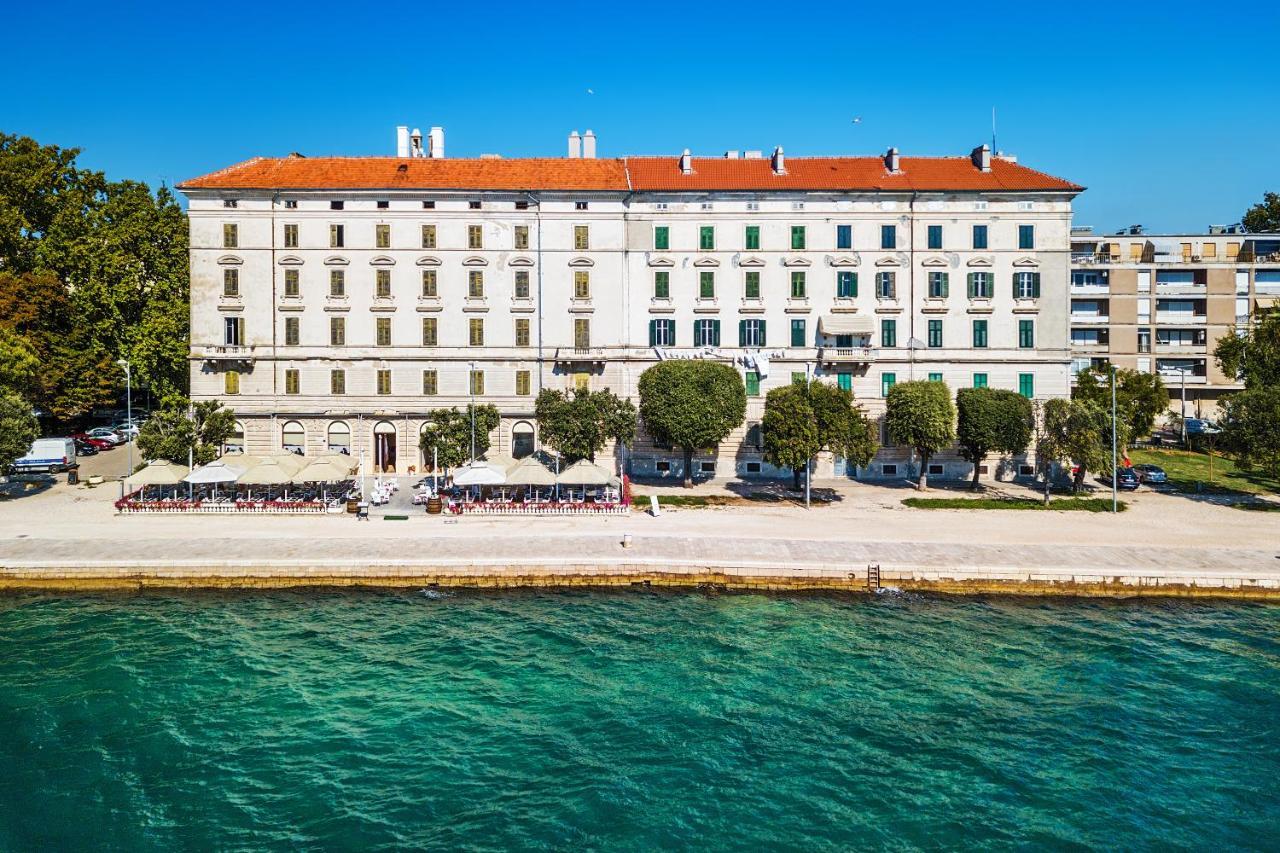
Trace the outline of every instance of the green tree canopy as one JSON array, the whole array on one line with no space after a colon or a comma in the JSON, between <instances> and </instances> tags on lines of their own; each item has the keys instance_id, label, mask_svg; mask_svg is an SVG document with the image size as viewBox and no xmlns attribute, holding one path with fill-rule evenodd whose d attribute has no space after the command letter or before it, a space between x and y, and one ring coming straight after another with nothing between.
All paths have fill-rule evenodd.
<instances>
[{"instance_id":1,"label":"green tree canopy","mask_svg":"<svg viewBox=\"0 0 1280 853\"><path fill-rule=\"evenodd\" d=\"M1265 192L1263 201L1252 206L1247 210L1242 218L1242 223L1247 230L1255 233L1280 231L1280 194L1273 192Z\"/></svg>"},{"instance_id":2,"label":"green tree canopy","mask_svg":"<svg viewBox=\"0 0 1280 853\"><path fill-rule=\"evenodd\" d=\"M1045 403L1042 429L1038 437L1038 454L1045 469L1047 495L1050 463L1068 461L1077 467L1072 484L1073 492L1078 492L1089 470L1109 470L1111 465L1111 444L1110 413L1090 401L1078 399L1053 399ZM1123 449L1128 442L1127 426L1120 421L1117 447Z\"/></svg>"},{"instance_id":3,"label":"green tree canopy","mask_svg":"<svg viewBox=\"0 0 1280 853\"><path fill-rule=\"evenodd\" d=\"M1258 315L1252 328L1242 335L1235 333L1220 338L1215 348L1215 358L1226 376L1241 376L1246 388L1280 385L1280 312L1273 312Z\"/></svg>"},{"instance_id":4,"label":"green tree canopy","mask_svg":"<svg viewBox=\"0 0 1280 853\"><path fill-rule=\"evenodd\" d=\"M918 380L895 384L886 397L886 428L889 436L895 443L910 445L921 457L918 489L927 489L927 464L933 455L951 445L955 438L955 425L956 415L947 386L943 382Z\"/></svg>"},{"instance_id":5,"label":"green tree canopy","mask_svg":"<svg viewBox=\"0 0 1280 853\"><path fill-rule=\"evenodd\" d=\"M1116 394L1117 416L1126 423L1126 434L1134 438L1140 438L1150 434L1157 420L1169 407L1169 392L1159 374L1126 369L1116 369ZM1089 369L1079 373L1072 394L1073 398L1091 403L1109 413L1111 406L1110 373Z\"/></svg>"},{"instance_id":6,"label":"green tree canopy","mask_svg":"<svg viewBox=\"0 0 1280 853\"><path fill-rule=\"evenodd\" d=\"M428 459L436 449L438 462L445 470L467 464L471 459L471 417L472 405L464 409L444 408L432 410L426 414L426 424L421 432L420 447ZM498 409L490 404L474 406L475 416L475 452L477 457L485 455L490 446L489 434L501 423Z\"/></svg>"},{"instance_id":7,"label":"green tree canopy","mask_svg":"<svg viewBox=\"0 0 1280 853\"><path fill-rule=\"evenodd\" d=\"M805 470L814 456L823 451L830 451L845 458L854 465L865 466L873 457L878 446L873 425L860 407L854 404L851 392L828 383L795 383L770 390L766 397L762 428L765 459L771 464L792 469L794 489L800 488L800 472Z\"/></svg>"},{"instance_id":8,"label":"green tree canopy","mask_svg":"<svg viewBox=\"0 0 1280 853\"><path fill-rule=\"evenodd\" d=\"M686 486L692 485L692 457L696 450L715 447L744 421L746 409L745 385L739 373L730 365L701 360L664 361L644 371L639 379L640 415L648 432L657 443L680 447L684 455L684 481Z\"/></svg>"},{"instance_id":9,"label":"green tree canopy","mask_svg":"<svg viewBox=\"0 0 1280 853\"><path fill-rule=\"evenodd\" d=\"M595 455L610 440L629 447L634 440L638 412L632 402L620 398L607 389L596 391L577 389L567 392L544 388L538 395L535 405L535 415L539 424L541 444L555 448L570 463L583 459L595 460Z\"/></svg>"},{"instance_id":10,"label":"green tree canopy","mask_svg":"<svg viewBox=\"0 0 1280 853\"><path fill-rule=\"evenodd\" d=\"M962 457L974 465L972 488L976 490L979 484L979 465L992 452L1011 454L1023 453L1030 444L1033 412L1030 400L1013 391L983 387L960 389L956 396L958 416L957 437Z\"/></svg>"},{"instance_id":11,"label":"green tree canopy","mask_svg":"<svg viewBox=\"0 0 1280 853\"><path fill-rule=\"evenodd\" d=\"M1232 453L1237 464L1247 471L1258 467L1272 477L1280 477L1280 383L1264 386L1252 387L1228 396L1221 405L1218 425L1221 432L1219 439L1220 446Z\"/></svg>"},{"instance_id":12,"label":"green tree canopy","mask_svg":"<svg viewBox=\"0 0 1280 853\"><path fill-rule=\"evenodd\" d=\"M192 405L186 398L179 395L170 395L163 400L159 409L141 427L137 441L139 452L147 460L162 459L185 465L190 455L195 465L207 464L218 456L220 450L235 431L235 413L215 400L202 401Z\"/></svg>"},{"instance_id":13,"label":"green tree canopy","mask_svg":"<svg viewBox=\"0 0 1280 853\"><path fill-rule=\"evenodd\" d=\"M18 459L27 454L32 444L39 435L38 424L28 403L16 394L0 391L0 473L4 472Z\"/></svg>"}]
</instances>

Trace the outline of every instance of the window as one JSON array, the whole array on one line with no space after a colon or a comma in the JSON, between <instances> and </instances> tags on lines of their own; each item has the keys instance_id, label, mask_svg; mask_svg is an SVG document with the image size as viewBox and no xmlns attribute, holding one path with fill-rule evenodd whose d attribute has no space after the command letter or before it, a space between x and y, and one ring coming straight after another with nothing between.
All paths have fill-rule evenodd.
<instances>
[{"instance_id":1,"label":"window","mask_svg":"<svg viewBox=\"0 0 1280 853\"><path fill-rule=\"evenodd\" d=\"M876 295L878 299L896 299L896 290L895 273L891 271L884 271L876 273Z\"/></svg>"},{"instance_id":2,"label":"window","mask_svg":"<svg viewBox=\"0 0 1280 853\"><path fill-rule=\"evenodd\" d=\"M332 269L330 272L330 297L345 297L345 271L341 269Z\"/></svg>"},{"instance_id":3,"label":"window","mask_svg":"<svg viewBox=\"0 0 1280 853\"><path fill-rule=\"evenodd\" d=\"M295 224L285 224L283 237L285 248L294 248L298 247L298 226Z\"/></svg>"},{"instance_id":4,"label":"window","mask_svg":"<svg viewBox=\"0 0 1280 853\"><path fill-rule=\"evenodd\" d=\"M928 275L928 296L931 298L947 298L949 295L949 272L930 271Z\"/></svg>"},{"instance_id":5,"label":"window","mask_svg":"<svg viewBox=\"0 0 1280 853\"><path fill-rule=\"evenodd\" d=\"M716 319L700 319L694 321L694 345L718 347L720 342L720 321Z\"/></svg>"},{"instance_id":6,"label":"window","mask_svg":"<svg viewBox=\"0 0 1280 853\"><path fill-rule=\"evenodd\" d=\"M422 270L421 296L425 298L436 298L438 295L438 279L436 270Z\"/></svg>"},{"instance_id":7,"label":"window","mask_svg":"<svg viewBox=\"0 0 1280 853\"><path fill-rule=\"evenodd\" d=\"M988 321L984 320L974 320L972 326L972 344L974 348L986 348L988 345Z\"/></svg>"},{"instance_id":8,"label":"window","mask_svg":"<svg viewBox=\"0 0 1280 853\"><path fill-rule=\"evenodd\" d=\"M796 299L802 299L806 298L806 273L801 270L793 270L791 273L791 298Z\"/></svg>"},{"instance_id":9,"label":"window","mask_svg":"<svg viewBox=\"0 0 1280 853\"><path fill-rule=\"evenodd\" d=\"M988 247L988 225L974 225L972 229L972 248L976 250L986 250Z\"/></svg>"},{"instance_id":10,"label":"window","mask_svg":"<svg viewBox=\"0 0 1280 853\"><path fill-rule=\"evenodd\" d=\"M467 295L469 299L484 299L484 291L483 270L468 270L468 293Z\"/></svg>"},{"instance_id":11,"label":"window","mask_svg":"<svg viewBox=\"0 0 1280 853\"><path fill-rule=\"evenodd\" d=\"M375 248L390 248L390 224L375 224Z\"/></svg>"},{"instance_id":12,"label":"window","mask_svg":"<svg viewBox=\"0 0 1280 853\"><path fill-rule=\"evenodd\" d=\"M1035 347L1034 338L1034 321L1027 319L1019 320L1018 327L1018 334L1019 348L1026 349L1031 349Z\"/></svg>"},{"instance_id":13,"label":"window","mask_svg":"<svg viewBox=\"0 0 1280 853\"><path fill-rule=\"evenodd\" d=\"M330 210L343 210L345 205L344 201L330 201Z\"/></svg>"},{"instance_id":14,"label":"window","mask_svg":"<svg viewBox=\"0 0 1280 853\"><path fill-rule=\"evenodd\" d=\"M469 345L475 347L484 346L484 320L481 318L471 318L469 321Z\"/></svg>"},{"instance_id":15,"label":"window","mask_svg":"<svg viewBox=\"0 0 1280 853\"><path fill-rule=\"evenodd\" d=\"M587 300L591 298L589 272L585 270L574 270L574 299L581 300Z\"/></svg>"},{"instance_id":16,"label":"window","mask_svg":"<svg viewBox=\"0 0 1280 853\"><path fill-rule=\"evenodd\" d=\"M1034 374L1030 373L1019 373L1019 393L1026 398L1034 398Z\"/></svg>"},{"instance_id":17,"label":"window","mask_svg":"<svg viewBox=\"0 0 1280 853\"><path fill-rule=\"evenodd\" d=\"M837 374L837 385L842 390L852 392L852 374L848 372L842 372Z\"/></svg>"},{"instance_id":18,"label":"window","mask_svg":"<svg viewBox=\"0 0 1280 853\"><path fill-rule=\"evenodd\" d=\"M223 248L238 248L238 225L231 223L226 223L223 227Z\"/></svg>"},{"instance_id":19,"label":"window","mask_svg":"<svg viewBox=\"0 0 1280 853\"><path fill-rule=\"evenodd\" d=\"M670 294L669 281L670 275L669 271L662 270L654 272L654 298L659 299L670 299Z\"/></svg>"},{"instance_id":20,"label":"window","mask_svg":"<svg viewBox=\"0 0 1280 853\"><path fill-rule=\"evenodd\" d=\"M992 274L988 272L972 272L968 274L968 298L973 299L988 299L992 298L993 292Z\"/></svg>"},{"instance_id":21,"label":"window","mask_svg":"<svg viewBox=\"0 0 1280 853\"><path fill-rule=\"evenodd\" d=\"M391 319L387 317L380 317L376 319L375 327L376 329L376 346L391 346Z\"/></svg>"},{"instance_id":22,"label":"window","mask_svg":"<svg viewBox=\"0 0 1280 853\"><path fill-rule=\"evenodd\" d=\"M701 226L699 230L699 249L705 251L715 250L715 230L714 226Z\"/></svg>"},{"instance_id":23,"label":"window","mask_svg":"<svg viewBox=\"0 0 1280 853\"><path fill-rule=\"evenodd\" d=\"M227 371L224 375L224 392L228 395L235 395L240 393L240 376L238 371Z\"/></svg>"},{"instance_id":24,"label":"window","mask_svg":"<svg viewBox=\"0 0 1280 853\"><path fill-rule=\"evenodd\" d=\"M1014 276L1014 295L1016 299L1029 299L1040 298L1040 274L1036 272L1016 272Z\"/></svg>"},{"instance_id":25,"label":"window","mask_svg":"<svg viewBox=\"0 0 1280 853\"><path fill-rule=\"evenodd\" d=\"M852 225L837 225L836 234L836 244L837 249L852 249L853 242L852 237Z\"/></svg>"},{"instance_id":26,"label":"window","mask_svg":"<svg viewBox=\"0 0 1280 853\"><path fill-rule=\"evenodd\" d=\"M760 230L759 226L745 226L744 247L747 250L760 250Z\"/></svg>"},{"instance_id":27,"label":"window","mask_svg":"<svg viewBox=\"0 0 1280 853\"><path fill-rule=\"evenodd\" d=\"M659 347L669 347L675 345L675 324L673 319L655 319L650 321L649 326L650 346Z\"/></svg>"},{"instance_id":28,"label":"window","mask_svg":"<svg viewBox=\"0 0 1280 853\"><path fill-rule=\"evenodd\" d=\"M287 209L297 209L298 205L297 200L284 200L284 207Z\"/></svg>"},{"instance_id":29,"label":"window","mask_svg":"<svg viewBox=\"0 0 1280 853\"><path fill-rule=\"evenodd\" d=\"M300 294L300 277L298 269L286 269L284 272L284 296L289 297L298 297Z\"/></svg>"},{"instance_id":30,"label":"window","mask_svg":"<svg viewBox=\"0 0 1280 853\"><path fill-rule=\"evenodd\" d=\"M713 209L713 204L710 202L702 202L700 206L702 211L709 211Z\"/></svg>"},{"instance_id":31,"label":"window","mask_svg":"<svg viewBox=\"0 0 1280 853\"><path fill-rule=\"evenodd\" d=\"M715 275L714 271L704 270L699 273L699 299L715 299Z\"/></svg>"},{"instance_id":32,"label":"window","mask_svg":"<svg viewBox=\"0 0 1280 853\"><path fill-rule=\"evenodd\" d=\"M333 395L341 395L345 394L345 371L341 369L334 369L330 371L330 393Z\"/></svg>"},{"instance_id":33,"label":"window","mask_svg":"<svg viewBox=\"0 0 1280 853\"><path fill-rule=\"evenodd\" d=\"M804 347L807 345L806 340L806 321L802 318L791 319L791 324L790 347Z\"/></svg>"},{"instance_id":34,"label":"window","mask_svg":"<svg viewBox=\"0 0 1280 853\"><path fill-rule=\"evenodd\" d=\"M391 394L391 371L388 369L378 369L376 372L376 393L379 395L387 395Z\"/></svg>"},{"instance_id":35,"label":"window","mask_svg":"<svg viewBox=\"0 0 1280 853\"><path fill-rule=\"evenodd\" d=\"M422 394L425 396L436 396L438 393L438 372L434 369L426 369L422 371Z\"/></svg>"},{"instance_id":36,"label":"window","mask_svg":"<svg viewBox=\"0 0 1280 853\"><path fill-rule=\"evenodd\" d=\"M581 390L586 391L590 389L590 373L585 371L578 371L573 374L572 379L572 387L577 390Z\"/></svg>"},{"instance_id":37,"label":"window","mask_svg":"<svg viewBox=\"0 0 1280 853\"><path fill-rule=\"evenodd\" d=\"M590 320L586 318L575 318L574 323L574 347L581 349L585 349L590 347Z\"/></svg>"},{"instance_id":38,"label":"window","mask_svg":"<svg viewBox=\"0 0 1280 853\"><path fill-rule=\"evenodd\" d=\"M522 225L518 225L514 227L513 237L514 241L513 245L515 249L529 249L529 230L528 226Z\"/></svg>"},{"instance_id":39,"label":"window","mask_svg":"<svg viewBox=\"0 0 1280 853\"><path fill-rule=\"evenodd\" d=\"M438 323L437 318L432 317L422 318L422 345L425 347L433 347L438 345Z\"/></svg>"},{"instance_id":40,"label":"window","mask_svg":"<svg viewBox=\"0 0 1280 853\"><path fill-rule=\"evenodd\" d=\"M750 370L745 372L744 380L746 391L746 395L750 397L758 397L760 394L760 377L758 371Z\"/></svg>"},{"instance_id":41,"label":"window","mask_svg":"<svg viewBox=\"0 0 1280 853\"><path fill-rule=\"evenodd\" d=\"M794 371L790 373L791 384L807 384L807 373L803 371Z\"/></svg>"},{"instance_id":42,"label":"window","mask_svg":"<svg viewBox=\"0 0 1280 853\"><path fill-rule=\"evenodd\" d=\"M739 338L739 345L745 347L767 347L766 321L761 319L744 319L739 322L740 331Z\"/></svg>"},{"instance_id":43,"label":"window","mask_svg":"<svg viewBox=\"0 0 1280 853\"><path fill-rule=\"evenodd\" d=\"M584 251L589 249L589 227L585 225L575 225L573 230L574 238L574 249L580 251Z\"/></svg>"},{"instance_id":44,"label":"window","mask_svg":"<svg viewBox=\"0 0 1280 853\"><path fill-rule=\"evenodd\" d=\"M238 268L224 268L223 272L224 284L223 295L227 297L239 297L240 293L239 288Z\"/></svg>"},{"instance_id":45,"label":"window","mask_svg":"<svg viewBox=\"0 0 1280 853\"><path fill-rule=\"evenodd\" d=\"M285 369L284 374L285 395L296 395L300 393L300 384L299 371L296 369Z\"/></svg>"},{"instance_id":46,"label":"window","mask_svg":"<svg viewBox=\"0 0 1280 853\"><path fill-rule=\"evenodd\" d=\"M653 245L655 250L664 251L669 249L669 228L666 226L656 226L653 230Z\"/></svg>"},{"instance_id":47,"label":"window","mask_svg":"<svg viewBox=\"0 0 1280 853\"><path fill-rule=\"evenodd\" d=\"M531 372L526 369L521 370L517 370L515 374L515 392L517 396L527 396L531 394Z\"/></svg>"},{"instance_id":48,"label":"window","mask_svg":"<svg viewBox=\"0 0 1280 853\"><path fill-rule=\"evenodd\" d=\"M1140 353L1151 353L1151 330L1147 328L1137 330L1137 351ZM1075 335L1073 330L1073 340Z\"/></svg>"},{"instance_id":49,"label":"window","mask_svg":"<svg viewBox=\"0 0 1280 853\"><path fill-rule=\"evenodd\" d=\"M892 225L883 225L881 228L881 249L891 250L896 248L896 226Z\"/></svg>"},{"instance_id":50,"label":"window","mask_svg":"<svg viewBox=\"0 0 1280 853\"><path fill-rule=\"evenodd\" d=\"M514 204L514 209L519 210L529 210L529 201L515 201Z\"/></svg>"},{"instance_id":51,"label":"window","mask_svg":"<svg viewBox=\"0 0 1280 853\"><path fill-rule=\"evenodd\" d=\"M763 450L763 444L762 423L749 423L746 433L744 444L757 450ZM755 472L758 472L758 467Z\"/></svg>"},{"instance_id":52,"label":"window","mask_svg":"<svg viewBox=\"0 0 1280 853\"><path fill-rule=\"evenodd\" d=\"M226 317L224 320L224 344L228 346L241 346L244 340L244 319L241 317Z\"/></svg>"},{"instance_id":53,"label":"window","mask_svg":"<svg viewBox=\"0 0 1280 853\"><path fill-rule=\"evenodd\" d=\"M984 388L988 387L988 375L985 373L973 373L973 388Z\"/></svg>"},{"instance_id":54,"label":"window","mask_svg":"<svg viewBox=\"0 0 1280 853\"><path fill-rule=\"evenodd\" d=\"M389 201L383 200L377 200L376 203L376 208L384 210L389 208Z\"/></svg>"},{"instance_id":55,"label":"window","mask_svg":"<svg viewBox=\"0 0 1280 853\"><path fill-rule=\"evenodd\" d=\"M806 230L805 226L791 226L791 246L792 250L804 250L806 247Z\"/></svg>"},{"instance_id":56,"label":"window","mask_svg":"<svg viewBox=\"0 0 1280 853\"><path fill-rule=\"evenodd\" d=\"M482 227L478 225L468 225L467 230L468 249L479 249L483 248L483 244Z\"/></svg>"},{"instance_id":57,"label":"window","mask_svg":"<svg viewBox=\"0 0 1280 853\"><path fill-rule=\"evenodd\" d=\"M933 250L938 250L942 249L942 225L929 225L927 229L927 248Z\"/></svg>"},{"instance_id":58,"label":"window","mask_svg":"<svg viewBox=\"0 0 1280 853\"><path fill-rule=\"evenodd\" d=\"M376 298L385 299L391 297L391 271L388 269L377 269L375 272L375 294Z\"/></svg>"},{"instance_id":59,"label":"window","mask_svg":"<svg viewBox=\"0 0 1280 853\"><path fill-rule=\"evenodd\" d=\"M425 224L421 226L421 247L425 249L433 249L437 248L437 237L436 226L433 224Z\"/></svg>"},{"instance_id":60,"label":"window","mask_svg":"<svg viewBox=\"0 0 1280 853\"><path fill-rule=\"evenodd\" d=\"M943 374L939 372L932 372L928 374L928 381L933 382L939 382L943 381Z\"/></svg>"},{"instance_id":61,"label":"window","mask_svg":"<svg viewBox=\"0 0 1280 853\"><path fill-rule=\"evenodd\" d=\"M234 199L224 199L223 204L224 208L238 208L238 200Z\"/></svg>"},{"instance_id":62,"label":"window","mask_svg":"<svg viewBox=\"0 0 1280 853\"><path fill-rule=\"evenodd\" d=\"M345 227L341 224L330 224L330 248L342 248L345 244Z\"/></svg>"},{"instance_id":63,"label":"window","mask_svg":"<svg viewBox=\"0 0 1280 853\"><path fill-rule=\"evenodd\" d=\"M881 396L886 398L896 382L896 375L893 373L881 373Z\"/></svg>"},{"instance_id":64,"label":"window","mask_svg":"<svg viewBox=\"0 0 1280 853\"><path fill-rule=\"evenodd\" d=\"M1035 229L1034 225L1018 225L1018 249L1035 249Z\"/></svg>"},{"instance_id":65,"label":"window","mask_svg":"<svg viewBox=\"0 0 1280 853\"><path fill-rule=\"evenodd\" d=\"M855 298L857 295L857 276L856 272L843 270L837 272L836 279L836 294L837 298Z\"/></svg>"},{"instance_id":66,"label":"window","mask_svg":"<svg viewBox=\"0 0 1280 853\"><path fill-rule=\"evenodd\" d=\"M927 345L931 348L938 348L942 347L942 320L938 319L932 319L928 321L927 333L928 339Z\"/></svg>"},{"instance_id":67,"label":"window","mask_svg":"<svg viewBox=\"0 0 1280 853\"><path fill-rule=\"evenodd\" d=\"M345 345L345 318L341 317L334 317L330 319L330 344L334 346Z\"/></svg>"},{"instance_id":68,"label":"window","mask_svg":"<svg viewBox=\"0 0 1280 853\"><path fill-rule=\"evenodd\" d=\"M744 272L744 297L747 299L760 299L760 272L752 270Z\"/></svg>"},{"instance_id":69,"label":"window","mask_svg":"<svg viewBox=\"0 0 1280 853\"><path fill-rule=\"evenodd\" d=\"M300 325L299 318L295 317L285 317L284 332L285 346L298 346L300 341Z\"/></svg>"},{"instance_id":70,"label":"window","mask_svg":"<svg viewBox=\"0 0 1280 853\"><path fill-rule=\"evenodd\" d=\"M530 299L530 273L526 270L520 270L515 272L514 279L514 297L517 299Z\"/></svg>"},{"instance_id":71,"label":"window","mask_svg":"<svg viewBox=\"0 0 1280 853\"><path fill-rule=\"evenodd\" d=\"M515 345L521 347L528 347L530 344L530 320L525 318L515 319Z\"/></svg>"},{"instance_id":72,"label":"window","mask_svg":"<svg viewBox=\"0 0 1280 853\"><path fill-rule=\"evenodd\" d=\"M468 202L469 209L474 210L478 210L482 208L482 204L479 200L474 200Z\"/></svg>"},{"instance_id":73,"label":"window","mask_svg":"<svg viewBox=\"0 0 1280 853\"><path fill-rule=\"evenodd\" d=\"M894 348L897 346L896 339L896 319L881 319L881 347Z\"/></svg>"},{"instance_id":74,"label":"window","mask_svg":"<svg viewBox=\"0 0 1280 853\"><path fill-rule=\"evenodd\" d=\"M435 209L437 203L433 200L423 200L422 203L422 209Z\"/></svg>"}]
</instances>

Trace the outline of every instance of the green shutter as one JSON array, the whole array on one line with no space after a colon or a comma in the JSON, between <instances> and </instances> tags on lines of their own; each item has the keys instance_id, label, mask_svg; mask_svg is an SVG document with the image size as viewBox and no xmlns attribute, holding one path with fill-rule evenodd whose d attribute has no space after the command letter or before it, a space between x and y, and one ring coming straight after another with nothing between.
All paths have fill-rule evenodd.
<instances>
[{"instance_id":1,"label":"green shutter","mask_svg":"<svg viewBox=\"0 0 1280 853\"><path fill-rule=\"evenodd\" d=\"M1033 276L1032 283L1032 290L1033 298L1040 298L1040 272L1036 272L1031 275Z\"/></svg>"},{"instance_id":2,"label":"green shutter","mask_svg":"<svg viewBox=\"0 0 1280 853\"><path fill-rule=\"evenodd\" d=\"M693 342L695 346L702 346L703 344L699 337L699 320L695 320L694 325Z\"/></svg>"},{"instance_id":3,"label":"green shutter","mask_svg":"<svg viewBox=\"0 0 1280 853\"><path fill-rule=\"evenodd\" d=\"M767 344L766 320L762 319L759 322L760 336L759 344L763 349Z\"/></svg>"},{"instance_id":4,"label":"green shutter","mask_svg":"<svg viewBox=\"0 0 1280 853\"><path fill-rule=\"evenodd\" d=\"M943 272L941 275L941 298L949 298L949 273Z\"/></svg>"},{"instance_id":5,"label":"green shutter","mask_svg":"<svg viewBox=\"0 0 1280 853\"><path fill-rule=\"evenodd\" d=\"M721 322L718 318L713 321L713 337L712 346L719 347L721 343Z\"/></svg>"},{"instance_id":6,"label":"green shutter","mask_svg":"<svg viewBox=\"0 0 1280 853\"><path fill-rule=\"evenodd\" d=\"M656 338L656 320L651 319L648 324L649 336L649 346L652 347L656 346L657 339Z\"/></svg>"},{"instance_id":7,"label":"green shutter","mask_svg":"<svg viewBox=\"0 0 1280 853\"><path fill-rule=\"evenodd\" d=\"M856 298L858 295L858 275L856 271L850 272L851 278L852 290L851 295Z\"/></svg>"},{"instance_id":8,"label":"green shutter","mask_svg":"<svg viewBox=\"0 0 1280 853\"><path fill-rule=\"evenodd\" d=\"M969 299L973 299L976 294L976 282L975 280L976 274L972 272L967 274L967 294Z\"/></svg>"},{"instance_id":9,"label":"green shutter","mask_svg":"<svg viewBox=\"0 0 1280 853\"><path fill-rule=\"evenodd\" d=\"M739 320L739 347L746 347L746 320Z\"/></svg>"}]
</instances>

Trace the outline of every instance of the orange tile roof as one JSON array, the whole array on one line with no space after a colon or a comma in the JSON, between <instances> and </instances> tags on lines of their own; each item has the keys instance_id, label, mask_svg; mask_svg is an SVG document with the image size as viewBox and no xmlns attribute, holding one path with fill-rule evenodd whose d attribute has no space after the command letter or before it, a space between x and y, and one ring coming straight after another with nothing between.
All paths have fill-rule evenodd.
<instances>
[{"instance_id":1,"label":"orange tile roof","mask_svg":"<svg viewBox=\"0 0 1280 853\"><path fill-rule=\"evenodd\" d=\"M380 157L294 157L255 158L179 184L178 189L402 189L644 191L823 191L1081 191L1083 187L1012 162L993 157L991 171L983 173L966 157L901 157L899 174L889 174L881 157L786 157L786 174L774 175L770 159L692 158L693 174L682 175L678 157L631 157L620 159L519 158L515 159L448 159Z\"/></svg>"}]
</instances>

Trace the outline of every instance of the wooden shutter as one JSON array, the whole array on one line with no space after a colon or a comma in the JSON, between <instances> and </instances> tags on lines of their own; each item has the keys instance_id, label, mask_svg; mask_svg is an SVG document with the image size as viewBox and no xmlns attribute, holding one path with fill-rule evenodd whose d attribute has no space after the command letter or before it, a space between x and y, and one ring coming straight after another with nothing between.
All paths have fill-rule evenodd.
<instances>
[{"instance_id":1,"label":"wooden shutter","mask_svg":"<svg viewBox=\"0 0 1280 853\"><path fill-rule=\"evenodd\" d=\"M721 342L721 338L720 334L721 330L721 321L718 319L713 320L712 333L712 346L719 347Z\"/></svg>"},{"instance_id":2,"label":"wooden shutter","mask_svg":"<svg viewBox=\"0 0 1280 853\"><path fill-rule=\"evenodd\" d=\"M968 298L973 299L976 294L976 273L971 272L967 274L967 292Z\"/></svg>"},{"instance_id":3,"label":"wooden shutter","mask_svg":"<svg viewBox=\"0 0 1280 853\"><path fill-rule=\"evenodd\" d=\"M1040 282L1041 274L1035 271L1032 275L1032 294L1033 298L1039 298L1041 294L1041 286Z\"/></svg>"},{"instance_id":4,"label":"wooden shutter","mask_svg":"<svg viewBox=\"0 0 1280 853\"><path fill-rule=\"evenodd\" d=\"M649 346L652 347L656 346L656 320L651 319L648 324L649 336Z\"/></svg>"},{"instance_id":5,"label":"wooden shutter","mask_svg":"<svg viewBox=\"0 0 1280 853\"><path fill-rule=\"evenodd\" d=\"M759 346L763 348L767 345L766 324L766 320L762 319L759 322Z\"/></svg>"},{"instance_id":6,"label":"wooden shutter","mask_svg":"<svg viewBox=\"0 0 1280 853\"><path fill-rule=\"evenodd\" d=\"M949 273L943 272L941 275L941 298L949 298Z\"/></svg>"},{"instance_id":7,"label":"wooden shutter","mask_svg":"<svg viewBox=\"0 0 1280 853\"><path fill-rule=\"evenodd\" d=\"M706 344L699 338L699 320L694 320L694 325L693 344L696 346L702 346Z\"/></svg>"},{"instance_id":8,"label":"wooden shutter","mask_svg":"<svg viewBox=\"0 0 1280 853\"><path fill-rule=\"evenodd\" d=\"M739 320L739 347L746 347L746 320Z\"/></svg>"}]
</instances>

